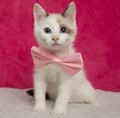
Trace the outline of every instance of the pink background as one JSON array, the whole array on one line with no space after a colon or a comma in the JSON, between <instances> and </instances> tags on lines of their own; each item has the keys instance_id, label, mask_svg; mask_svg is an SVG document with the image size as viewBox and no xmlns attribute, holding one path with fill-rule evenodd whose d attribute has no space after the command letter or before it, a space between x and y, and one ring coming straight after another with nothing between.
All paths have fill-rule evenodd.
<instances>
[{"instance_id":1,"label":"pink background","mask_svg":"<svg viewBox=\"0 0 120 118\"><path fill-rule=\"evenodd\" d=\"M78 32L75 44L75 48L82 53L84 59L85 67L88 78L91 82L95 88L99 89L115 91L120 91L120 4L119 0L72 0L76 2L77 10L77 14ZM0 3L0 87L5 87L22 88L20 89L32 87L33 83L32 82L32 72L33 66L32 59L30 53L30 49L32 45L36 43L33 33L33 15L32 9L35 2L39 2L48 12L62 12L71 0L12 0L1 0Z\"/></svg>"}]
</instances>

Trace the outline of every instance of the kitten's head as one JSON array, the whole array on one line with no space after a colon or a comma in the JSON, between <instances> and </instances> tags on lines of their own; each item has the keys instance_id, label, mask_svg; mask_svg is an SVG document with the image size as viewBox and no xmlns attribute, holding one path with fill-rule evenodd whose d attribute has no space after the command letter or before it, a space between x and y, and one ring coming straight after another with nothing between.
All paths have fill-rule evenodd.
<instances>
[{"instance_id":1,"label":"kitten's head","mask_svg":"<svg viewBox=\"0 0 120 118\"><path fill-rule=\"evenodd\" d=\"M48 14L39 4L35 4L34 7L33 11L34 17L34 32L38 42L41 46L48 49L52 51L62 51L62 50L67 48L70 44L71 45L74 40L74 38L76 34L76 8L74 2L70 3L64 12L60 14Z\"/></svg>"}]
</instances>

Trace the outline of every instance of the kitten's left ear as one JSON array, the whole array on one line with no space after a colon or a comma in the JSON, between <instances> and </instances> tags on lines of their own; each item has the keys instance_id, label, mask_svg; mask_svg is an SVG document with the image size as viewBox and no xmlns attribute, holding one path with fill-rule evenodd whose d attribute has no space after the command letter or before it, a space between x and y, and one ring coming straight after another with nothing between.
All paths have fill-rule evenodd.
<instances>
[{"instance_id":1,"label":"kitten's left ear","mask_svg":"<svg viewBox=\"0 0 120 118\"><path fill-rule=\"evenodd\" d=\"M35 21L39 21L39 20L48 16L48 13L41 7L43 6L38 5L40 4L35 3L33 9L33 13Z\"/></svg>"},{"instance_id":2,"label":"kitten's left ear","mask_svg":"<svg viewBox=\"0 0 120 118\"><path fill-rule=\"evenodd\" d=\"M63 17L64 15L64 17L69 19L70 20L75 21L76 17L76 7L74 2L71 2L66 9L62 14Z\"/></svg>"}]
</instances>

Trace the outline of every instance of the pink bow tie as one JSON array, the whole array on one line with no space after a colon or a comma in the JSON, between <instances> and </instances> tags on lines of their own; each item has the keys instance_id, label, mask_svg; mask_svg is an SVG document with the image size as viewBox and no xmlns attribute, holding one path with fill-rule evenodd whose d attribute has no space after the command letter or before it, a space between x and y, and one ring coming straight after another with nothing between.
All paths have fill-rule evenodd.
<instances>
[{"instance_id":1,"label":"pink bow tie","mask_svg":"<svg viewBox=\"0 0 120 118\"><path fill-rule=\"evenodd\" d=\"M41 67L46 65L50 63L55 63L61 65L63 68L65 70L69 73L73 75L74 74L75 74L80 71L80 70L83 66L83 63L82 58L80 53L75 53L75 54L62 57L58 57L49 53L46 51L40 48L38 48L34 46L31 48L31 52L33 59L33 60L35 67Z\"/></svg>"}]
</instances>

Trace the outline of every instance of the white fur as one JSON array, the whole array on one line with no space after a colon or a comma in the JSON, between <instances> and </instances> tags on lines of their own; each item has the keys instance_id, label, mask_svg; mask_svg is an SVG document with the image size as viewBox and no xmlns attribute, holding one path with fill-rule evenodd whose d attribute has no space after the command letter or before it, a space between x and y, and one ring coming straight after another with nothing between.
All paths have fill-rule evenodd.
<instances>
[{"instance_id":1,"label":"white fur","mask_svg":"<svg viewBox=\"0 0 120 118\"><path fill-rule=\"evenodd\" d=\"M35 69L34 76L34 80L35 100L35 104L34 109L40 111L46 111L45 93L48 92L49 96L50 94L51 99L55 101L55 105L53 111L55 113L62 114L66 112L66 110L68 102L81 103L95 103L95 93L94 89L91 85L86 78L83 70L80 70L79 73L78 73L74 75L70 75L66 72L59 65L51 63L41 68L42 67ZM66 34L61 34L59 31L60 27L56 19L56 15L53 14L46 18L47 17L39 16L42 20L37 20L36 13L39 15L41 14L45 16L43 8L36 4L34 7L35 28L35 35L39 44L44 48L48 49L48 52L53 53L59 56L62 56L72 54L75 52L72 43L74 40L75 33L70 35L65 33ZM74 3L69 4L69 8L66 13L70 13L71 12L73 18L73 13L71 9L74 8L75 11L75 7ZM53 33L47 34L45 34L43 28L44 28L47 27L51 28L52 32ZM53 37L57 37L60 39L56 42L60 45L58 46L53 46L54 42L55 43L52 39ZM68 21L69 23L69 20L74 20L69 18ZM68 11L70 8L70 12ZM40 14L39 13L40 10Z\"/></svg>"}]
</instances>

